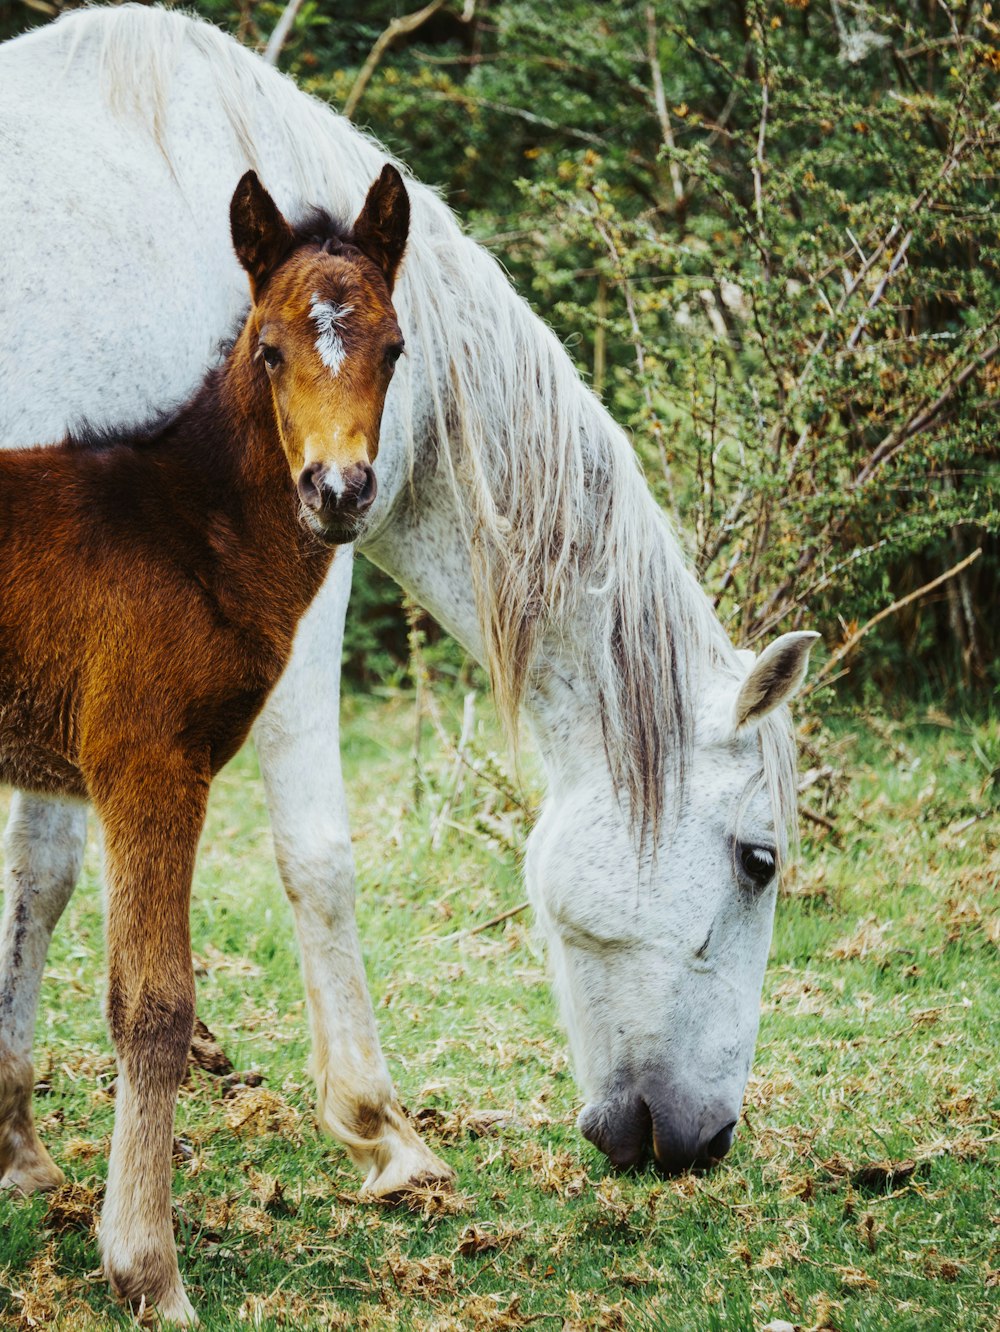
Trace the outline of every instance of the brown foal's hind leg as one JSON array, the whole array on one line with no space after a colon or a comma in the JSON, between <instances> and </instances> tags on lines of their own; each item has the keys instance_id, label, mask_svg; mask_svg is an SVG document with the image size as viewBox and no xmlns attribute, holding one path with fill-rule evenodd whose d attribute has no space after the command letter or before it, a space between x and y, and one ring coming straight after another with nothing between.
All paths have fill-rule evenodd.
<instances>
[{"instance_id":1,"label":"brown foal's hind leg","mask_svg":"<svg viewBox=\"0 0 1000 1332\"><path fill-rule=\"evenodd\" d=\"M163 1319L189 1325L197 1321L181 1282L172 1227L171 1196L171 1155L176 1094L186 1068L194 1015L194 990L189 921L190 888L197 845L203 822L209 782L178 755L168 754L155 763L146 757L141 766L116 772L113 788L95 777L90 786L104 827L107 885L108 1019L118 1058L116 1110L106 1193L99 1234L104 1270L116 1295L136 1308L143 1302Z\"/></svg>"},{"instance_id":2,"label":"brown foal's hind leg","mask_svg":"<svg viewBox=\"0 0 1000 1332\"><path fill-rule=\"evenodd\" d=\"M73 890L82 862L87 812L81 803L17 792L14 796L5 839L6 868L3 918L0 924L0 1186L26 1193L56 1187L64 1178L37 1136L31 1106L33 1083L32 1048L40 984L52 932Z\"/></svg>"}]
</instances>

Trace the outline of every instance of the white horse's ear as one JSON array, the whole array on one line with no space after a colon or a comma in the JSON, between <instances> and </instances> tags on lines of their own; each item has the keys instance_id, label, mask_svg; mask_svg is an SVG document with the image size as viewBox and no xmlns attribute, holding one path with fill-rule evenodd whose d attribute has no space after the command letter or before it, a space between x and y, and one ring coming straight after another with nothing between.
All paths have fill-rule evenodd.
<instances>
[{"instance_id":1,"label":"white horse's ear","mask_svg":"<svg viewBox=\"0 0 1000 1332\"><path fill-rule=\"evenodd\" d=\"M767 647L753 665L737 696L734 718L736 729L759 721L770 712L793 697L798 691L806 675L810 650L820 635L812 631L800 631L782 635Z\"/></svg>"}]
</instances>

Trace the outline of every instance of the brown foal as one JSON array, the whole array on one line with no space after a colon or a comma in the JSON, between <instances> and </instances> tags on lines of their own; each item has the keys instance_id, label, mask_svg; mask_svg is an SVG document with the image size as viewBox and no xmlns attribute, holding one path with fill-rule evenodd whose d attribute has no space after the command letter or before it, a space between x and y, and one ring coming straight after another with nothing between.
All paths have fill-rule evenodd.
<instances>
[{"instance_id":1,"label":"brown foal","mask_svg":"<svg viewBox=\"0 0 1000 1332\"><path fill-rule=\"evenodd\" d=\"M251 283L252 310L230 355L176 416L140 433L71 439L54 448L0 452L0 780L23 789L91 800L103 824L107 883L108 1018L119 1064L115 1122L99 1240L106 1273L117 1295L172 1322L196 1322L180 1278L171 1222L171 1156L174 1108L191 1038L194 996L189 920L191 879L211 778L237 750L289 657L296 626L329 569L336 542L350 541L375 495L374 461L384 400L403 341L389 296L406 241L410 208L401 178L387 165L352 227L339 229L323 214L298 231L289 226L252 171L239 182L231 205L232 242ZM31 1113L32 1069L5 1056L4 1026L14 1019L0 994L0 1177L14 1156L36 1160L35 1186L61 1178L35 1134Z\"/></svg>"}]
</instances>

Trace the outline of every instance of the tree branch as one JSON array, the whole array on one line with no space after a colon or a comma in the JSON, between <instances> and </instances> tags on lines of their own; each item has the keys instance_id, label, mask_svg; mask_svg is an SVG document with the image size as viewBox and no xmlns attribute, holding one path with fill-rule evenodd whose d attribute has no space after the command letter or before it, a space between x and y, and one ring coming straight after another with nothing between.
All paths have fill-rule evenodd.
<instances>
[{"instance_id":1,"label":"tree branch","mask_svg":"<svg viewBox=\"0 0 1000 1332\"><path fill-rule=\"evenodd\" d=\"M1000 349L1000 343L995 343L965 365L932 403L914 412L900 428L889 433L873 451L868 461L858 474L852 484L851 489L856 489L866 482L880 465L889 459L914 435L929 427L942 409L971 376L996 357Z\"/></svg>"},{"instance_id":2,"label":"tree branch","mask_svg":"<svg viewBox=\"0 0 1000 1332\"><path fill-rule=\"evenodd\" d=\"M398 36L412 32L419 28L443 6L445 0L433 0L418 11L393 19L374 44L355 80L342 109L342 113L347 119L351 119L371 79L389 46Z\"/></svg>"},{"instance_id":3,"label":"tree branch","mask_svg":"<svg viewBox=\"0 0 1000 1332\"><path fill-rule=\"evenodd\" d=\"M808 694L817 688L838 663L857 645L866 634L880 622L897 611L935 589L960 573L982 555L982 549L978 548L967 557L936 578L884 608L857 630L830 656L803 691L802 695Z\"/></svg>"},{"instance_id":4,"label":"tree branch","mask_svg":"<svg viewBox=\"0 0 1000 1332\"><path fill-rule=\"evenodd\" d=\"M676 147L665 96L661 70L657 52L657 39L655 10L651 4L646 6L647 39L647 56L650 68L654 104L659 122L664 143L673 155ZM669 162L669 168L675 203L679 208L684 199L685 190L679 164L672 155Z\"/></svg>"},{"instance_id":5,"label":"tree branch","mask_svg":"<svg viewBox=\"0 0 1000 1332\"><path fill-rule=\"evenodd\" d=\"M280 53L291 30L303 0L289 0L265 47L262 57L265 62L273 66L277 65Z\"/></svg>"}]
</instances>

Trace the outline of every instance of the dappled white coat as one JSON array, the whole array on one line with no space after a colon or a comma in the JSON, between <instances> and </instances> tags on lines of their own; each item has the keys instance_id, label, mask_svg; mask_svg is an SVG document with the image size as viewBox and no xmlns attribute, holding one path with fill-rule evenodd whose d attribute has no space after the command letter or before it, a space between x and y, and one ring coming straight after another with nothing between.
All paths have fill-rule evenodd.
<instances>
[{"instance_id":1,"label":"dappled white coat","mask_svg":"<svg viewBox=\"0 0 1000 1332\"><path fill-rule=\"evenodd\" d=\"M738 694L749 667L733 650L640 477L629 442L579 378L559 342L514 293L498 265L465 236L435 194L411 181L411 240L395 299L408 350L389 395L377 468L379 489L361 545L490 668L502 713L525 707L543 756L550 789L526 858L529 890L551 947L557 989L586 1106L581 1127L616 1161L635 1160L649 1142L668 1168L726 1150L750 1068L775 901L774 879L755 883L746 870L748 847L781 858L794 811L794 752L785 702L800 684L812 635L789 635ZM217 30L174 12L127 7L81 11L0 49L1 288L0 443L52 442L80 419L120 425L186 397L246 305L245 283L229 245L227 204L238 177L251 164L290 218L317 203L344 217L354 216L387 154ZM281 869L295 912L311 1006L320 1119L352 1152L376 1192L445 1172L399 1114L378 1045L353 926L353 875L337 748L339 656L350 559L338 557L329 583L302 626L292 663L256 729ZM83 824L75 810L20 797L13 818L7 906L30 893L33 914L31 963L13 978L16 1054L28 1057L44 945L74 882ZM358 1121L357 1105L378 1107L382 1119Z\"/></svg>"}]
</instances>

